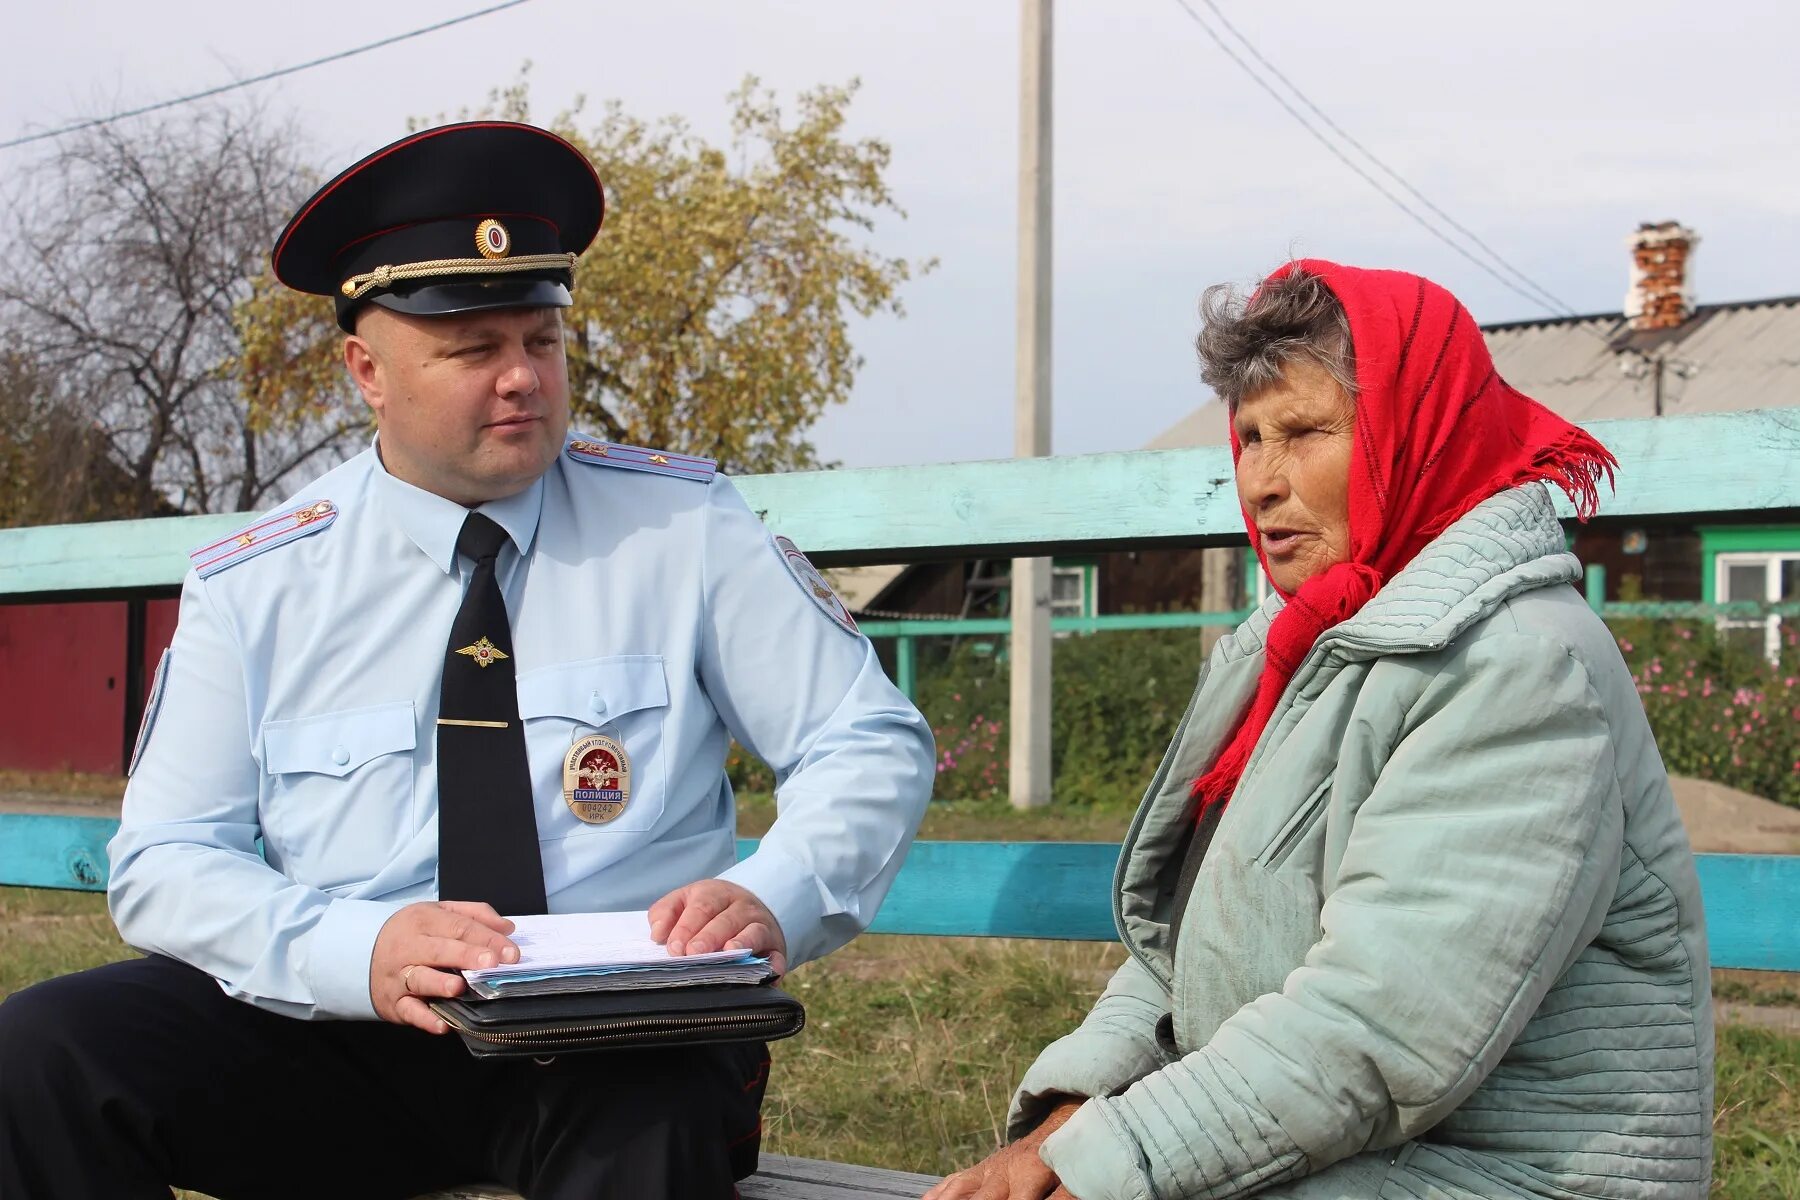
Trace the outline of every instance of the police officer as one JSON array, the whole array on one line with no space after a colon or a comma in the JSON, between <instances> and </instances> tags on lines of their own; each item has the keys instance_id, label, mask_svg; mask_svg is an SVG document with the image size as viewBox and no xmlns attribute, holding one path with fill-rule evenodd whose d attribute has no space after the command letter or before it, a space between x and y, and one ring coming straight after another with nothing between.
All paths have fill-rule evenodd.
<instances>
[{"instance_id":1,"label":"police officer","mask_svg":"<svg viewBox=\"0 0 1800 1200\"><path fill-rule=\"evenodd\" d=\"M708 460L571 435L563 323L575 261L600 228L604 193L588 161L567 142L531 125L485 121L431 128L381 149L327 183L298 211L274 249L275 274L292 288L334 296L348 371L377 417L375 444L239 532L194 550L174 640L156 674L111 855L110 909L125 939L148 957L42 983L0 1005L0 1196L166 1197L168 1184L235 1196L404 1196L485 1177L538 1197L725 1197L754 1166L767 1052L758 1044L562 1056L551 1062L475 1060L426 1003L462 991L461 970L517 960L510 915L650 909L653 933L677 954L740 946L768 955L778 972L831 951L866 927L900 866L929 794L934 752L927 723L887 679L844 606L796 548L772 536ZM722 766L733 736L775 768L780 815L754 855L735 861L733 796Z\"/></svg>"}]
</instances>

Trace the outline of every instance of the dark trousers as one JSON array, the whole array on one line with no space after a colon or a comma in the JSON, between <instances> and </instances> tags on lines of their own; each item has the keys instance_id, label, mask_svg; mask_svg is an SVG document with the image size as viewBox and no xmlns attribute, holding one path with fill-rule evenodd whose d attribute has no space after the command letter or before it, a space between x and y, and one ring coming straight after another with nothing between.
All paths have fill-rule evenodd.
<instances>
[{"instance_id":1,"label":"dark trousers","mask_svg":"<svg viewBox=\"0 0 1800 1200\"><path fill-rule=\"evenodd\" d=\"M533 1199L730 1200L737 1179L755 1171L769 1056L761 1043L565 1055L548 1062L475 1060L454 1034L437 1036L380 1022L293 1020L228 998L208 975L167 958L149 957L50 980L19 992L0 1005L0 1200L167 1200L172 1185L220 1198L408 1197L461 1183L498 1181Z\"/></svg>"}]
</instances>

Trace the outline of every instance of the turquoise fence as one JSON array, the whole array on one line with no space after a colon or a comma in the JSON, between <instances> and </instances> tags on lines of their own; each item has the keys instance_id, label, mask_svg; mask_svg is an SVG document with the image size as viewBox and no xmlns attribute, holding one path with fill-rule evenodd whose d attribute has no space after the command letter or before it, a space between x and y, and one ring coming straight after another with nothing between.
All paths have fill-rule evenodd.
<instances>
[{"instance_id":1,"label":"turquoise fence","mask_svg":"<svg viewBox=\"0 0 1800 1200\"><path fill-rule=\"evenodd\" d=\"M1588 602L1603 618L1666 620L1752 620L1773 615L1785 618L1800 617L1800 602L1769 603L1749 601L1721 603L1681 602L1605 602L1605 567L1596 564L1585 567L1585 592ZM895 682L909 699L917 699L918 664L917 643L919 638L976 636L1005 638L1012 630L1009 618L868 619L859 623L866 637L895 640ZM1113 631L1183 629L1216 626L1234 627L1254 611L1248 608L1217 612L1164 612L1052 618L1052 632L1089 634Z\"/></svg>"},{"instance_id":2,"label":"turquoise fence","mask_svg":"<svg viewBox=\"0 0 1800 1200\"><path fill-rule=\"evenodd\" d=\"M792 539L822 565L1050 555L1113 549L1241 544L1242 532L1228 452L1207 448L752 477L738 483L772 530ZM874 927L882 932L1068 938L1111 937L1107 898L1118 846L1092 843L935 843L916 843ZM1618 488L1605 507L1609 518L1673 517L1792 523L1800 508L1800 410L1763 410L1711 415L1589 423L1622 462ZM224 535L248 519L242 514L0 531L0 602L138 598L175 593L187 568L186 549ZM1706 854L1698 861L1714 965L1800 971L1800 857ZM96 818L0 813L0 884L99 890L106 884L106 842L116 823ZM1232 624L1242 613L1171 613L1068 619L1052 626L1074 632ZM1794 606L1602 605L1604 616L1701 618L1797 614ZM1006 621L973 623L869 622L872 637L915 637L947 633L1005 634ZM1590 574L1589 597L1603 594Z\"/></svg>"}]
</instances>

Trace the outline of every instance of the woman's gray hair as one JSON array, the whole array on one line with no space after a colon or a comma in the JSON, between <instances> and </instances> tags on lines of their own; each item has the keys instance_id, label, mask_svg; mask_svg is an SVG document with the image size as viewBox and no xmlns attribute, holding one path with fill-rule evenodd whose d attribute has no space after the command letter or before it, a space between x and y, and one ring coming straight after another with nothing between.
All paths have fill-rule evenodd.
<instances>
[{"instance_id":1,"label":"woman's gray hair","mask_svg":"<svg viewBox=\"0 0 1800 1200\"><path fill-rule=\"evenodd\" d=\"M1266 282L1249 297L1227 282L1206 288L1200 304L1204 324L1196 340L1203 381L1233 410L1245 398L1279 381L1287 365L1299 358L1311 361L1326 371L1353 400L1356 395L1354 347L1348 319L1339 300L1318 276L1296 266L1277 281Z\"/></svg>"}]
</instances>

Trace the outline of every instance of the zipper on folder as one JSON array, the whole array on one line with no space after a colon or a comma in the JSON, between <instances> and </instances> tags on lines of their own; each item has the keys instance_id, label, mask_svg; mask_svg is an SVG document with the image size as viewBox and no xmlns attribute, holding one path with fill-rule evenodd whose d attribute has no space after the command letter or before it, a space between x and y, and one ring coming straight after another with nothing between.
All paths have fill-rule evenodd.
<instances>
[{"instance_id":1,"label":"zipper on folder","mask_svg":"<svg viewBox=\"0 0 1800 1200\"><path fill-rule=\"evenodd\" d=\"M719 1028L735 1028L745 1033L778 1032L788 1027L790 1022L779 1017L748 1018L731 1016L685 1018L679 1023L653 1018L569 1027L564 1029L514 1033L476 1029L447 1013L439 1012L439 1016L460 1033L485 1043L526 1048L560 1049L604 1044L612 1040L629 1041L641 1038L644 1033L669 1031L704 1026Z\"/></svg>"}]
</instances>

